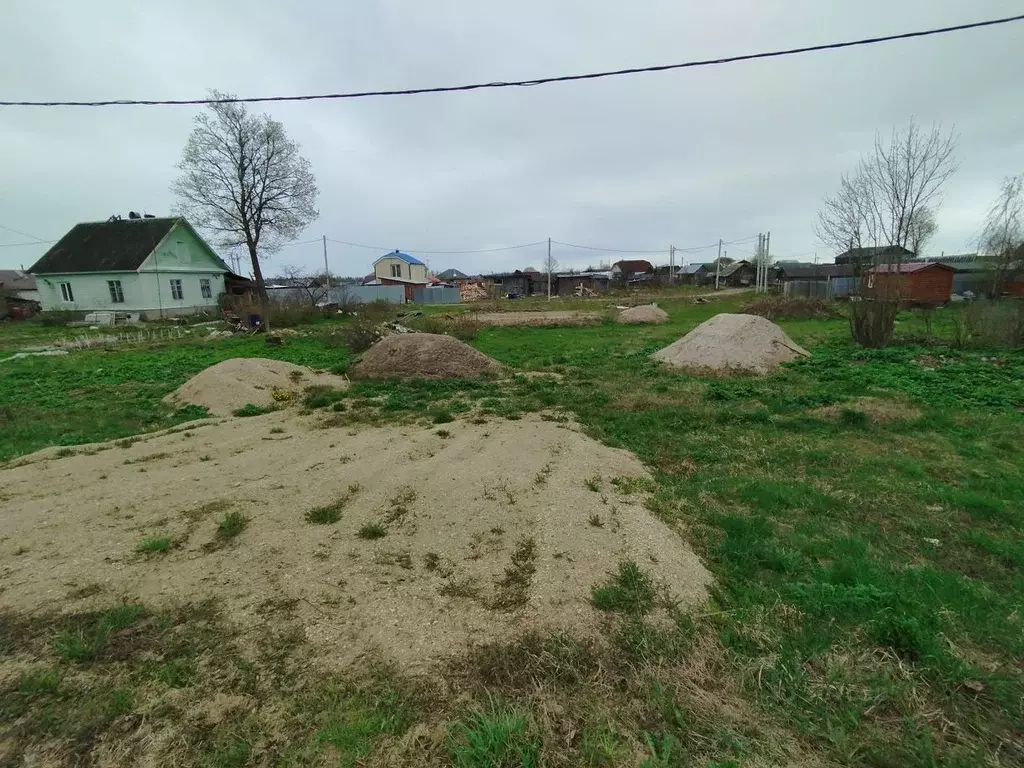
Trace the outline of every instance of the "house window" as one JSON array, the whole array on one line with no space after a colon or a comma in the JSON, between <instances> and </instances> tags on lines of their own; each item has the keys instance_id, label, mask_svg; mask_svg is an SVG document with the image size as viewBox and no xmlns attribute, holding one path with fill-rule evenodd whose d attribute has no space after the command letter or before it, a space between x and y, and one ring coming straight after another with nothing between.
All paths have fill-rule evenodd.
<instances>
[{"instance_id":1,"label":"house window","mask_svg":"<svg viewBox=\"0 0 1024 768\"><path fill-rule=\"evenodd\" d=\"M179 279L170 279L171 296L173 300L182 300L183 296L182 281Z\"/></svg>"},{"instance_id":2,"label":"house window","mask_svg":"<svg viewBox=\"0 0 1024 768\"><path fill-rule=\"evenodd\" d=\"M390 268L391 270L391 277L400 278L402 277L401 270L401 264L392 264Z\"/></svg>"},{"instance_id":3,"label":"house window","mask_svg":"<svg viewBox=\"0 0 1024 768\"><path fill-rule=\"evenodd\" d=\"M62 301L73 304L74 300L71 284L67 282L59 283L62 299Z\"/></svg>"},{"instance_id":4,"label":"house window","mask_svg":"<svg viewBox=\"0 0 1024 768\"><path fill-rule=\"evenodd\" d=\"M868 277L868 281L867 286L870 290L874 288L874 281L875 283L874 277L875 277L873 273L870 273Z\"/></svg>"},{"instance_id":5,"label":"house window","mask_svg":"<svg viewBox=\"0 0 1024 768\"><path fill-rule=\"evenodd\" d=\"M111 303L124 303L124 297L122 288L122 284L120 280L107 281L107 282Z\"/></svg>"},{"instance_id":6,"label":"house window","mask_svg":"<svg viewBox=\"0 0 1024 768\"><path fill-rule=\"evenodd\" d=\"M207 299L212 298L212 294L211 285L210 279L200 279L200 284L201 294L202 298Z\"/></svg>"}]
</instances>

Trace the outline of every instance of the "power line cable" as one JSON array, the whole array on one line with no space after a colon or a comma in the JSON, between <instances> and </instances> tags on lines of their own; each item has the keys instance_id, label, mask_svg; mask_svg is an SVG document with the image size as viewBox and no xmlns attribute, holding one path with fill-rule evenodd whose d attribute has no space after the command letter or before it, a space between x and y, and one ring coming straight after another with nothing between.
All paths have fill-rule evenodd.
<instances>
[{"instance_id":1,"label":"power line cable","mask_svg":"<svg viewBox=\"0 0 1024 768\"><path fill-rule=\"evenodd\" d=\"M45 107L167 106L203 105L217 103L291 102L427 94L521 87L529 87L549 84L589 80L637 74L694 68L798 55L802 54L872 45L881 43L939 35L1006 24L1024 20L1023 14L1014 16L917 31L808 46L669 64L510 81L502 81L409 89L364 91L306 95L212 98L169 100L148 99L144 100L58 101L0 101L0 106Z\"/></svg>"},{"instance_id":2,"label":"power line cable","mask_svg":"<svg viewBox=\"0 0 1024 768\"><path fill-rule=\"evenodd\" d=\"M49 245L58 241L48 241L38 240L36 241L27 242L19 243L8 243L0 244L0 247L19 247L28 246Z\"/></svg>"},{"instance_id":3,"label":"power line cable","mask_svg":"<svg viewBox=\"0 0 1024 768\"><path fill-rule=\"evenodd\" d=\"M0 229L2 229L19 234L41 243L48 242L55 242L53 241L46 241L31 234L15 228L0 224Z\"/></svg>"}]
</instances>

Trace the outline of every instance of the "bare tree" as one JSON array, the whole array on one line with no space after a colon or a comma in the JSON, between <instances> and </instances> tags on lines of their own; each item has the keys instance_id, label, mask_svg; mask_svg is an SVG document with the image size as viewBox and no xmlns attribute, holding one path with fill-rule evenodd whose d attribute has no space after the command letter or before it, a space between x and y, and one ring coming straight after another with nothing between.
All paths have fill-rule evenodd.
<instances>
[{"instance_id":1,"label":"bare tree","mask_svg":"<svg viewBox=\"0 0 1024 768\"><path fill-rule=\"evenodd\" d=\"M329 283L327 275L311 275L294 266L287 265L282 267L282 276L293 289L296 295L300 296L312 306L315 307L327 299L329 292Z\"/></svg>"},{"instance_id":2,"label":"bare tree","mask_svg":"<svg viewBox=\"0 0 1024 768\"><path fill-rule=\"evenodd\" d=\"M1024 268L1021 262L1024 257L1024 174L1006 177L1003 181L996 201L989 211L981 237L980 249L991 258L992 272L992 294L997 295L1001 286L1006 279L1013 276Z\"/></svg>"},{"instance_id":3,"label":"bare tree","mask_svg":"<svg viewBox=\"0 0 1024 768\"><path fill-rule=\"evenodd\" d=\"M178 210L195 225L211 232L217 244L228 249L244 248L248 252L258 289L264 321L269 329L269 304L260 260L297 235L319 215L315 205L318 190L308 160L299 154L299 145L288 137L282 124L267 115L250 115L244 104L222 100L235 97L212 90L211 97L218 100L197 116L177 167L181 173L170 189L179 197Z\"/></svg>"},{"instance_id":4,"label":"bare tree","mask_svg":"<svg viewBox=\"0 0 1024 768\"><path fill-rule=\"evenodd\" d=\"M953 131L944 132L939 124L926 131L913 120L904 131L894 129L887 142L880 133L876 135L872 152L862 159L855 170L841 178L839 190L834 196L826 197L816 223L816 233L822 241L840 251L852 248L879 246L912 249L914 242L922 245L936 232L935 213L941 204L943 187L959 166L956 156L957 138Z\"/></svg>"},{"instance_id":5,"label":"bare tree","mask_svg":"<svg viewBox=\"0 0 1024 768\"><path fill-rule=\"evenodd\" d=\"M552 281L554 278L554 274L558 267L559 266L558 261L550 251L549 252L543 262L544 271L547 276L547 293L549 300L551 296Z\"/></svg>"},{"instance_id":6,"label":"bare tree","mask_svg":"<svg viewBox=\"0 0 1024 768\"><path fill-rule=\"evenodd\" d=\"M910 237L908 247L914 254L919 256L929 240L933 237L937 230L937 225L934 214L931 208L926 206L919 209L914 215L910 223Z\"/></svg>"}]
</instances>

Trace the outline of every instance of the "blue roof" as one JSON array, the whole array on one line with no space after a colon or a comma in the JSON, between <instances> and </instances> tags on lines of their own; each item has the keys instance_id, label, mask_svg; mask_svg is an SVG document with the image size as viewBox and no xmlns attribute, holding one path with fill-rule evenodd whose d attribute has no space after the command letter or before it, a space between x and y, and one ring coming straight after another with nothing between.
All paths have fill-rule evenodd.
<instances>
[{"instance_id":1,"label":"blue roof","mask_svg":"<svg viewBox=\"0 0 1024 768\"><path fill-rule=\"evenodd\" d=\"M423 262L408 254L396 250L386 254L381 258L397 258L409 264L416 265L421 265L426 266Z\"/></svg>"}]
</instances>

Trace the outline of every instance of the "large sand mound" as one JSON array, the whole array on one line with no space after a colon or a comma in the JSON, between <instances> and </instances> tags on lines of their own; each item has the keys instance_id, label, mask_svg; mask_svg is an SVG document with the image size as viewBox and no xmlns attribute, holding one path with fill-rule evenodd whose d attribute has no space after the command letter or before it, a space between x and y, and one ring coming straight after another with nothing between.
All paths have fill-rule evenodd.
<instances>
[{"instance_id":1,"label":"large sand mound","mask_svg":"<svg viewBox=\"0 0 1024 768\"><path fill-rule=\"evenodd\" d=\"M409 668L461 653L468 644L511 639L522 631L564 631L596 637L602 616L590 602L590 590L624 559L631 559L685 603L703 600L710 576L681 537L643 508L643 493L625 494L610 482L615 477L646 477L644 466L629 452L603 446L573 429L538 420L449 423L441 436L434 427L332 428L290 410L262 416L194 424L187 430L147 436L126 448L114 443L80 447L78 455L62 458L54 448L20 459L0 471L0 541L6 561L0 611L98 610L123 599L154 606L214 599L250 639L271 630L286 612L325 662L342 667L375 653ZM228 512L241 512L249 523L235 539L217 540L217 523ZM135 551L141 541L159 536L174 542L168 553L146 556ZM307 511L336 504L341 519L325 526L306 521ZM357 535L368 524L378 524L386 535L372 540Z\"/></svg>"},{"instance_id":2,"label":"large sand mound","mask_svg":"<svg viewBox=\"0 0 1024 768\"><path fill-rule=\"evenodd\" d=\"M459 340L446 335L418 333L392 335L382 339L363 354L361 359L351 370L351 376L362 378L423 378L430 379L475 377L483 375L501 373L504 369L501 364Z\"/></svg>"},{"instance_id":3,"label":"large sand mound","mask_svg":"<svg viewBox=\"0 0 1024 768\"><path fill-rule=\"evenodd\" d=\"M344 378L314 371L308 368L276 360L260 358L234 358L214 365L202 371L163 399L171 405L199 405L207 408L211 415L224 416L248 404L265 407L286 403L294 399L306 386L327 385L337 388L346 388L349 382Z\"/></svg>"},{"instance_id":4,"label":"large sand mound","mask_svg":"<svg viewBox=\"0 0 1024 768\"><path fill-rule=\"evenodd\" d=\"M654 353L653 358L679 368L711 370L717 372L743 371L765 374L775 370L781 363L811 355L794 342L776 325L761 316L723 313L715 316L672 344Z\"/></svg>"},{"instance_id":5,"label":"large sand mound","mask_svg":"<svg viewBox=\"0 0 1024 768\"><path fill-rule=\"evenodd\" d=\"M670 319L667 313L653 304L649 305L644 305L624 310L617 316L617 322L621 324L660 324L667 323Z\"/></svg>"}]
</instances>

